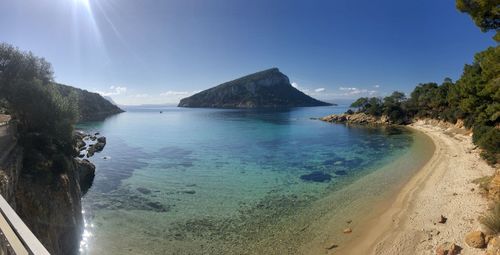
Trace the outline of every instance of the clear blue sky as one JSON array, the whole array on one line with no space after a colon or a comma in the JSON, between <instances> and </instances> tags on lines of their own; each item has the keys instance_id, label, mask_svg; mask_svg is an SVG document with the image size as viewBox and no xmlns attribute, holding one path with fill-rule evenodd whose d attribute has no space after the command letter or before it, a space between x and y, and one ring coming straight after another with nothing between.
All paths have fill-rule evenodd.
<instances>
[{"instance_id":1,"label":"clear blue sky","mask_svg":"<svg viewBox=\"0 0 500 255\"><path fill-rule=\"evenodd\" d=\"M465 63L471 63L474 53L495 44L490 35L481 33L468 16L457 11L454 0L357 0L302 1L282 0L167 0L6 0L0 2L0 41L9 43L44 57L53 64L56 75L56 81L108 95L120 104L175 103L182 97L240 76L271 67L278 67L299 88L320 99L333 100L341 98L353 98L370 94L382 96L394 90L410 92L417 83L432 81L441 82L444 77L458 78Z\"/></svg>"}]
</instances>

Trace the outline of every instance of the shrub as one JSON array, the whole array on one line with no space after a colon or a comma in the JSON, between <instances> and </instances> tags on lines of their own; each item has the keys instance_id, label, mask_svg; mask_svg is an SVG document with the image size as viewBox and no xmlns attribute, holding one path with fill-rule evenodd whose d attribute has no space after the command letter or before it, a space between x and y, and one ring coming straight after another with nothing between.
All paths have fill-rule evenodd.
<instances>
[{"instance_id":1,"label":"shrub","mask_svg":"<svg viewBox=\"0 0 500 255\"><path fill-rule=\"evenodd\" d=\"M481 218L481 223L484 225L495 234L500 233L500 203L497 202L492 210L485 216Z\"/></svg>"}]
</instances>

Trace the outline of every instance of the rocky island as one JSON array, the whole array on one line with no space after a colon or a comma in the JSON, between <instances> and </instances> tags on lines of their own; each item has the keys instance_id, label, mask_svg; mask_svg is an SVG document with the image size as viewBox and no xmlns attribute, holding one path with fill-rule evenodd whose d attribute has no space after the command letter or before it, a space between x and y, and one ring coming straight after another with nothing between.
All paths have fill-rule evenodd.
<instances>
[{"instance_id":1,"label":"rocky island","mask_svg":"<svg viewBox=\"0 0 500 255\"><path fill-rule=\"evenodd\" d=\"M263 108L294 107L328 106L332 104L317 100L305 94L292 86L287 76L280 72L278 68L273 68L252 74L224 83L181 100L178 106L181 107L206 108Z\"/></svg>"}]
</instances>

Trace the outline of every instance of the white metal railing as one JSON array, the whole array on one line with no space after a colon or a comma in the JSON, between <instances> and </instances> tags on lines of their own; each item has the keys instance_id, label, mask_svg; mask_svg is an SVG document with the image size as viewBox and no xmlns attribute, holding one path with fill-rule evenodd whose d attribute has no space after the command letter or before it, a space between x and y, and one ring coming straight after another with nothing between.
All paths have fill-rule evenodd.
<instances>
[{"instance_id":1,"label":"white metal railing","mask_svg":"<svg viewBox=\"0 0 500 255\"><path fill-rule=\"evenodd\" d=\"M31 254L38 255L49 255L49 253L46 249L35 236L20 218L4 198L0 194L0 229L8 243L16 255L27 255Z\"/></svg>"}]
</instances>

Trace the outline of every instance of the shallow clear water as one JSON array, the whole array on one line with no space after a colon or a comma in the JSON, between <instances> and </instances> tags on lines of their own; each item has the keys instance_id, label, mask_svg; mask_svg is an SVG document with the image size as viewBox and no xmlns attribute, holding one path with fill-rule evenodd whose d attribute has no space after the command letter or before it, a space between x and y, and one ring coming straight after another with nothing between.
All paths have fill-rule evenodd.
<instances>
[{"instance_id":1,"label":"shallow clear water","mask_svg":"<svg viewBox=\"0 0 500 255\"><path fill-rule=\"evenodd\" d=\"M172 107L159 109L132 109L101 122L83 123L78 128L91 132L99 132L108 138L105 150L91 158L97 168L94 184L84 198L83 203L86 226L82 248L83 254L217 254L296 253L315 238L311 233L320 233L307 227L331 219L337 207L364 209L355 204L370 205L365 201L355 201L356 195L370 188L355 189L362 179L383 171L390 174L391 178L381 177L380 182L371 184L375 190L391 190L412 175L413 168L383 168L415 150L415 134L404 128L375 128L351 127L326 123L311 118L346 111L345 107L322 107L275 110L271 111L244 110L186 109ZM331 182L305 182L300 176L316 172L332 175ZM425 157L417 153L416 162L424 161ZM378 194L370 194L375 198L382 197L385 192Z\"/></svg>"}]
</instances>

